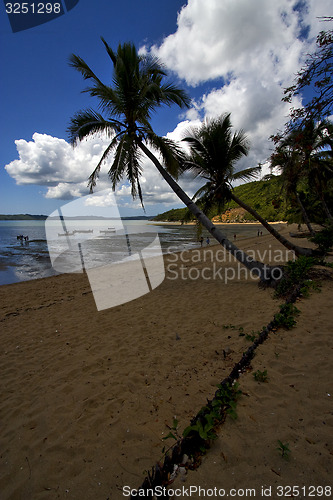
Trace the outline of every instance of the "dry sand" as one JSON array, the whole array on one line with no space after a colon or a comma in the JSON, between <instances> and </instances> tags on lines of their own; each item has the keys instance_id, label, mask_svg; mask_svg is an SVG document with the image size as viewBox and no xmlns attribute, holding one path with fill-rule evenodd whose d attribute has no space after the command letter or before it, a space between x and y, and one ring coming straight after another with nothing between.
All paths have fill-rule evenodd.
<instances>
[{"instance_id":1,"label":"dry sand","mask_svg":"<svg viewBox=\"0 0 333 500\"><path fill-rule=\"evenodd\" d=\"M166 261L167 275L163 283L150 293L126 304L98 312L86 275L65 275L0 287L1 311L1 443L0 499L28 500L51 499L103 500L124 498L122 488L127 485L136 489L142 482L146 473L162 456L163 440L176 415L181 432L216 389L216 385L226 376L250 344L238 331L241 326L246 334L259 330L271 320L281 302L274 299L272 290L260 290L255 281L242 276L226 283L220 279L207 279L201 269L214 266L203 248L200 262L192 262L198 259L198 250L185 255L191 262L181 263L185 279L175 279L175 267L168 269L170 258ZM268 369L268 383L257 383L250 371L240 377L240 387L244 393L238 403L238 418L235 422L228 417L211 449L198 470L187 474L185 482L178 478L171 487L200 486L204 488L255 488L259 498L261 486L273 486L271 498L280 498L274 489L278 485L328 485L332 476L332 282L325 281L321 291L297 303L301 312L296 329L275 333L259 348L252 364L253 371ZM283 248L270 236L239 241L241 248L277 251ZM283 459L276 448L278 439L288 444L291 451L289 461ZM200 271L197 279L188 279L191 267ZM217 266L238 269L237 263L221 263ZM225 358L223 351L230 352Z\"/></svg>"}]
</instances>

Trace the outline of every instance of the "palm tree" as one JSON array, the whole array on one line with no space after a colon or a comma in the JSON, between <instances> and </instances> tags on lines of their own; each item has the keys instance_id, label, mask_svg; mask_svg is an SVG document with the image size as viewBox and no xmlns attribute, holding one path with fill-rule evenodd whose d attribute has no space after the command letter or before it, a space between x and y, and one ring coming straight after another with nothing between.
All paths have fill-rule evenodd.
<instances>
[{"instance_id":1,"label":"palm tree","mask_svg":"<svg viewBox=\"0 0 333 500\"><path fill-rule=\"evenodd\" d=\"M140 183L141 170L140 161L141 151L147 156L180 199L217 241L251 271L259 276L261 281L270 282L281 275L280 267L275 274L275 269L253 259L227 239L185 193L174 179L180 171L183 155L181 149L168 139L155 135L149 123L152 114L159 106L176 104L181 107L188 107L190 102L186 93L170 83L163 83L163 78L166 74L159 60L151 56L139 55L134 45L130 43L119 45L116 54L102 37L103 43L113 65L113 77L111 86L103 84L81 57L74 55L70 56L70 65L81 73L84 79L92 81L92 85L84 91L98 98L100 108L106 117L91 109L80 111L73 116L68 131L73 145L90 135L105 133L110 137L110 142L95 169L90 176L88 185L92 191L96 184L102 164L112 153L115 153L108 173L113 189L125 176L131 184L133 197L138 195L142 204L143 198ZM163 166L148 146L156 150L161 154L165 168Z\"/></svg>"},{"instance_id":2,"label":"palm tree","mask_svg":"<svg viewBox=\"0 0 333 500\"><path fill-rule=\"evenodd\" d=\"M309 222L304 205L302 206L299 196L299 186L305 183L315 192L322 206L327 219L333 222L333 218L325 199L325 193L327 184L333 178L332 157L333 129L332 123L327 120L317 123L312 120L308 120L304 125L294 130L286 137L282 140L271 157L271 162L272 166L278 166L282 173L282 178L287 195L295 196L301 208L306 223L311 233L314 232Z\"/></svg>"},{"instance_id":3,"label":"palm tree","mask_svg":"<svg viewBox=\"0 0 333 500\"><path fill-rule=\"evenodd\" d=\"M235 163L243 156L247 156L249 149L249 144L242 130L232 135L230 114L224 114L219 117L203 123L200 127L192 128L189 135L183 139L190 145L191 152L186 164L188 169L193 171L195 175L204 178L207 182L195 195L202 195L205 205L217 203L222 205L227 201L232 199L240 206L252 215L281 243L288 249L293 251L298 255L311 255L313 250L299 247L289 241L277 231L251 207L245 203L235 195L231 185L232 180L250 180L257 174L261 167L255 167L235 172Z\"/></svg>"},{"instance_id":4,"label":"palm tree","mask_svg":"<svg viewBox=\"0 0 333 500\"><path fill-rule=\"evenodd\" d=\"M295 131L294 144L295 148L300 151L303 157L303 166L309 185L313 186L323 207L324 212L332 224L333 218L325 199L325 188L328 182L333 178L332 157L333 131L333 126L331 122L326 120L316 123L313 119L307 121L302 129ZM293 139L292 133L290 138Z\"/></svg>"},{"instance_id":5,"label":"palm tree","mask_svg":"<svg viewBox=\"0 0 333 500\"><path fill-rule=\"evenodd\" d=\"M312 237L315 236L315 232L311 224L308 214L300 196L299 187L302 180L301 158L297 151L293 151L288 148L280 147L271 155L271 168L279 168L281 173L280 178L282 184L282 188L287 198L292 201L296 201L299 206L302 216L303 221L305 222Z\"/></svg>"}]
</instances>

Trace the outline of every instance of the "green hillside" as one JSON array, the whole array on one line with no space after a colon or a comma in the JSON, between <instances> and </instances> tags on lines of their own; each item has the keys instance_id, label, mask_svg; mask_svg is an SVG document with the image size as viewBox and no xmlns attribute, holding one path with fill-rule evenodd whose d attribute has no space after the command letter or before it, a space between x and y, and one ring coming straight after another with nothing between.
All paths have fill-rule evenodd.
<instances>
[{"instance_id":1,"label":"green hillside","mask_svg":"<svg viewBox=\"0 0 333 500\"><path fill-rule=\"evenodd\" d=\"M286 216L287 212L290 207L284 199L278 177L275 177L269 180L253 181L234 188L234 192L236 196L256 210L262 217L269 221L275 221L286 220ZM187 208L173 209L163 213L154 218L155 221L177 221L182 220L186 212ZM231 201L225 205L224 212L229 209L236 209L238 206L235 202ZM219 215L217 210L213 210L209 218ZM253 218L249 213L244 217L248 220L253 220Z\"/></svg>"}]
</instances>

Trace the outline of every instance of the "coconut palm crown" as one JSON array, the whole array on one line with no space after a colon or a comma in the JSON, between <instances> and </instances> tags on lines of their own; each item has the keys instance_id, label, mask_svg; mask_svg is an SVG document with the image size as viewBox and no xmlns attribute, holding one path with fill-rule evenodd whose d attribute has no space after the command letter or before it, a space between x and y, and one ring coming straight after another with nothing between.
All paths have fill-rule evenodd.
<instances>
[{"instance_id":1,"label":"coconut palm crown","mask_svg":"<svg viewBox=\"0 0 333 500\"><path fill-rule=\"evenodd\" d=\"M202 126L192 128L189 132L191 134L182 139L189 144L191 151L190 155L186 163L186 168L194 173L196 177L201 177L208 182L195 193L194 198L200 197L208 209L212 204L217 205L219 209L223 208L225 202L231 199L232 182L239 180L248 181L252 180L257 176L261 169L260 167L255 167L249 168L235 172L236 163L244 156L248 155L250 146L247 138L242 130L232 133L232 126L229 112L218 117L205 122Z\"/></svg>"},{"instance_id":2,"label":"coconut palm crown","mask_svg":"<svg viewBox=\"0 0 333 500\"><path fill-rule=\"evenodd\" d=\"M140 162L140 151L143 140L161 153L167 171L176 178L179 171L179 156L181 152L173 142L154 133L149 122L153 113L162 105L178 105L181 109L189 106L190 100L186 92L178 88L174 84L162 82L166 73L161 63L157 58L147 55L140 55L132 43L119 44L115 53L103 38L101 39L113 65L113 75L111 85L104 84L95 74L84 60L75 54L71 55L69 62L70 66L80 72L85 80L89 80L92 84L83 91L98 99L100 112L90 109L78 111L72 118L68 129L70 141L73 145L90 135L101 133L106 134L110 138L110 142L96 167L89 178L88 185L92 191L96 184L102 164L110 155L114 154L111 166L108 173L114 190L117 183L122 179L127 178L131 185L133 198L138 195L143 204L140 182L141 171Z\"/></svg>"}]
</instances>

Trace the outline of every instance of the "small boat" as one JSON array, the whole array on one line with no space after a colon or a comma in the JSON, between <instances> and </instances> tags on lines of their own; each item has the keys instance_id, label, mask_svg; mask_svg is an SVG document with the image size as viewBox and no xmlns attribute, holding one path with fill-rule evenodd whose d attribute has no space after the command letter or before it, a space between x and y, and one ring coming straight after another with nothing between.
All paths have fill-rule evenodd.
<instances>
[{"instance_id":1,"label":"small boat","mask_svg":"<svg viewBox=\"0 0 333 500\"><path fill-rule=\"evenodd\" d=\"M116 232L116 229L109 229L107 230L100 230L100 234L101 233L107 234Z\"/></svg>"},{"instance_id":2,"label":"small boat","mask_svg":"<svg viewBox=\"0 0 333 500\"><path fill-rule=\"evenodd\" d=\"M112 230L116 231L115 227L114 226L112 227L108 227L108 230Z\"/></svg>"},{"instance_id":3,"label":"small boat","mask_svg":"<svg viewBox=\"0 0 333 500\"><path fill-rule=\"evenodd\" d=\"M74 230L74 233L93 233L93 229L85 230L81 229L83 230Z\"/></svg>"},{"instance_id":4,"label":"small boat","mask_svg":"<svg viewBox=\"0 0 333 500\"><path fill-rule=\"evenodd\" d=\"M67 231L64 233L58 233L58 236L72 236L76 233L75 232L71 232Z\"/></svg>"}]
</instances>

